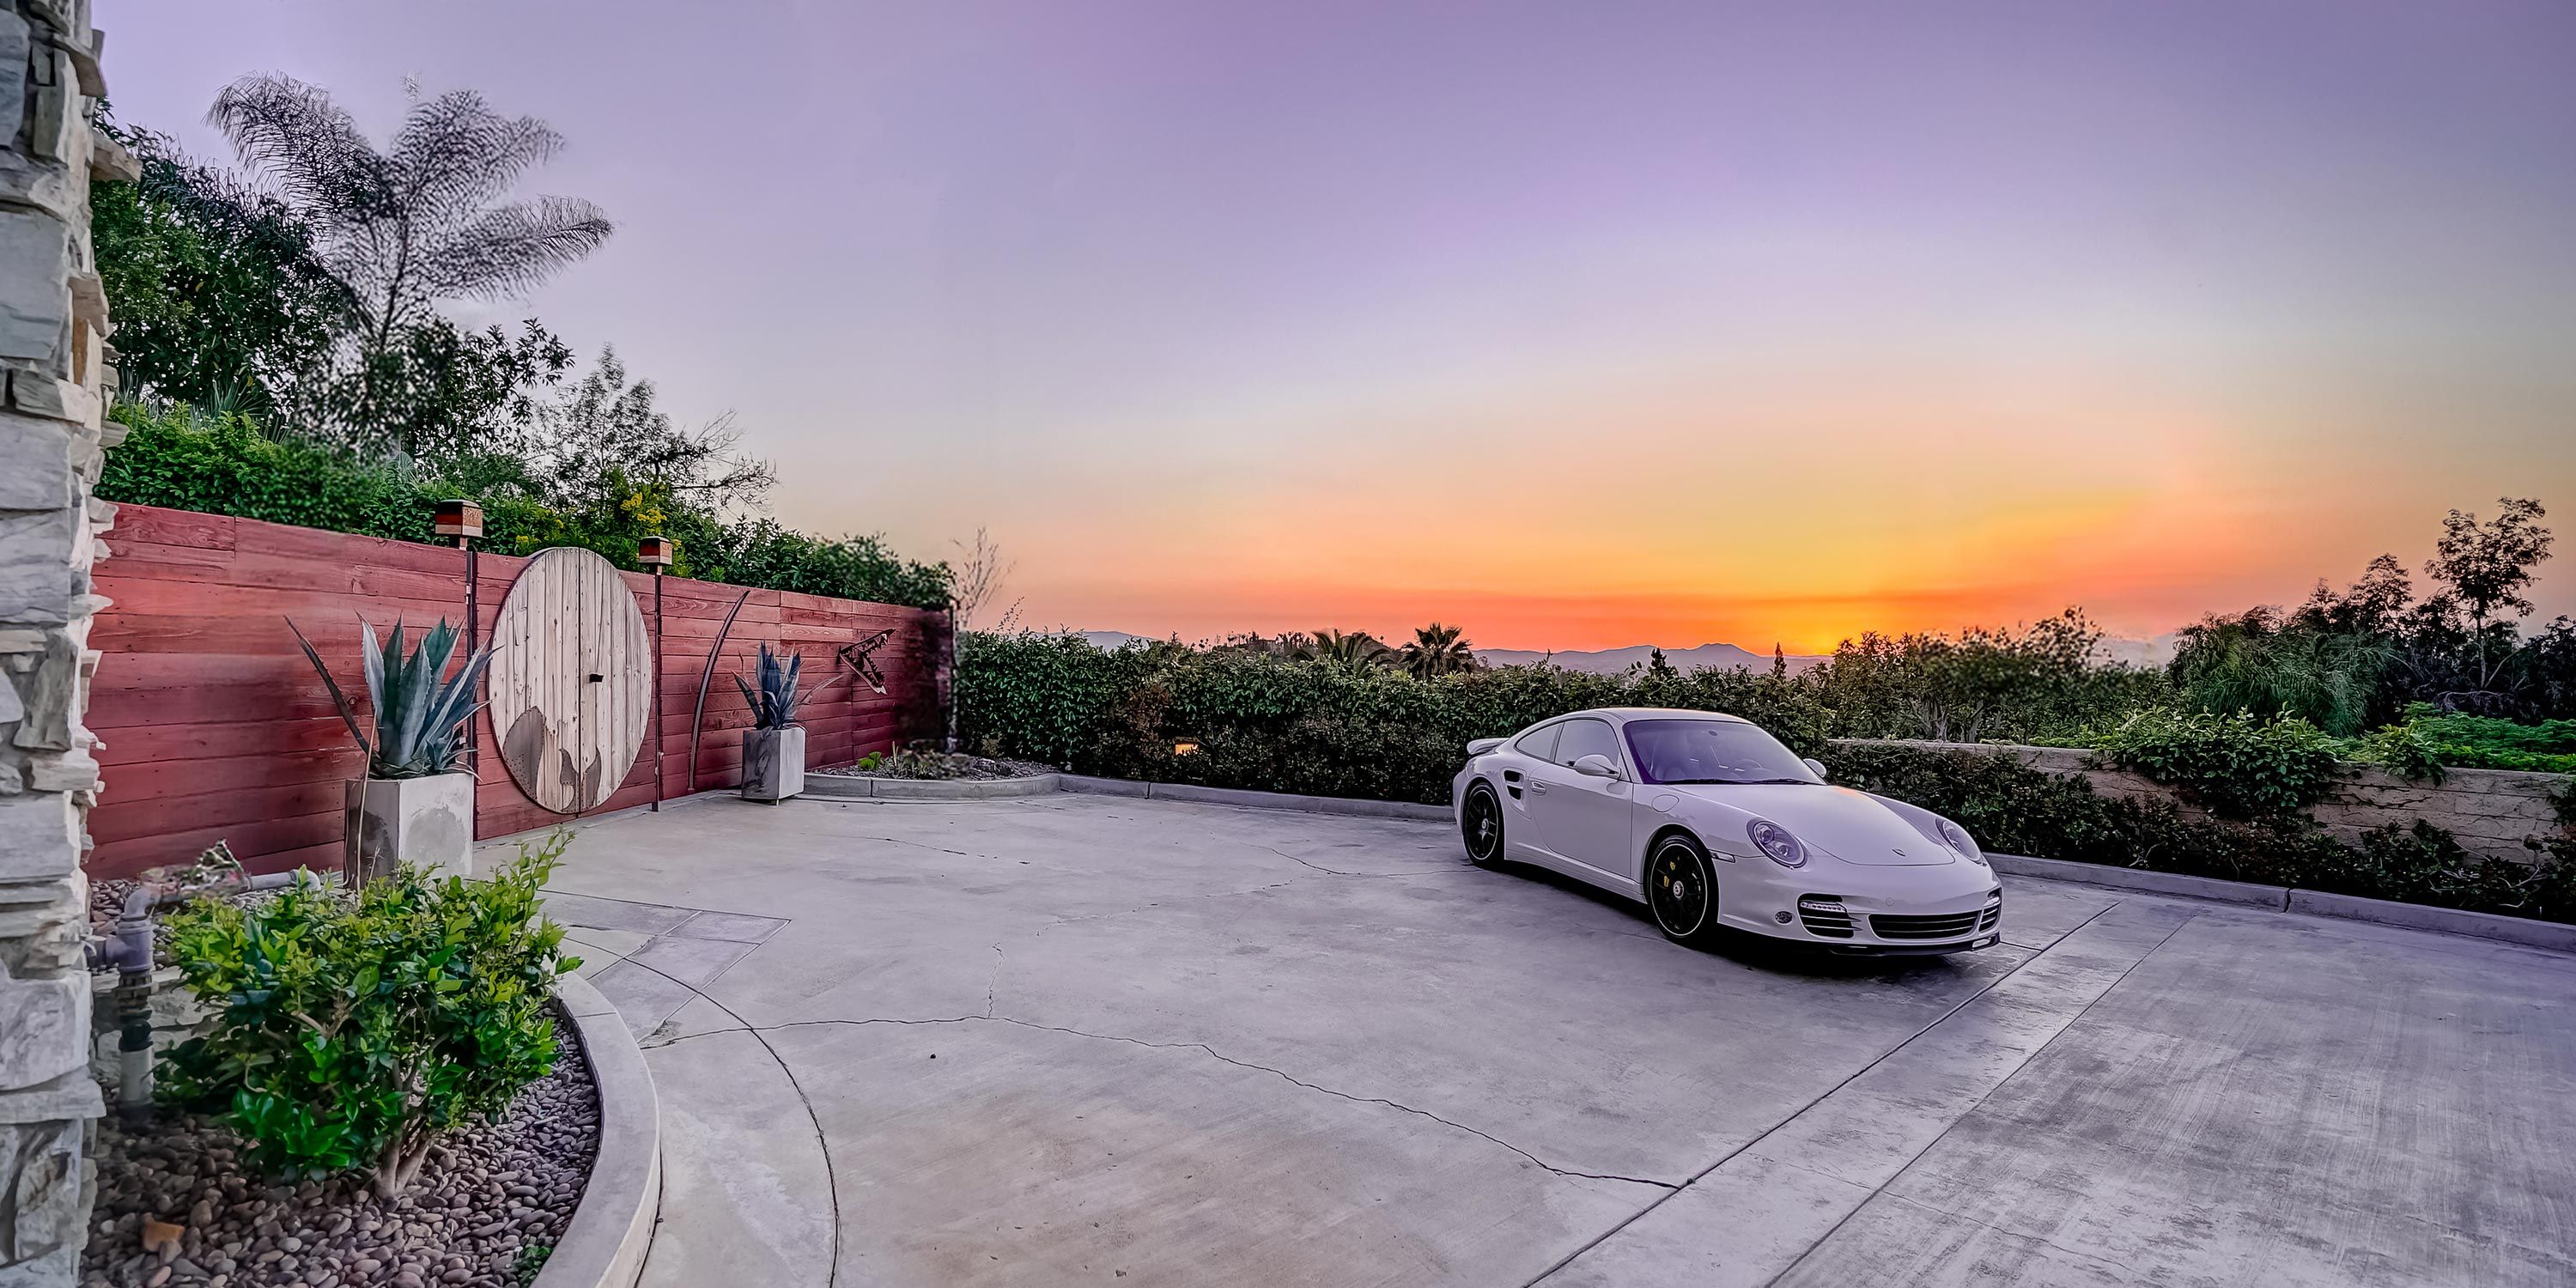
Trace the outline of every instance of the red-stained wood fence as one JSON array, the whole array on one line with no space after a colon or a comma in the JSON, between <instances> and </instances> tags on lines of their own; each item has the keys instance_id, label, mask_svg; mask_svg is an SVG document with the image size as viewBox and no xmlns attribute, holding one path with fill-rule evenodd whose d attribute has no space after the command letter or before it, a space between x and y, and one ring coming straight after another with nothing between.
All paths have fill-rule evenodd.
<instances>
[{"instance_id":1,"label":"red-stained wood fence","mask_svg":"<svg viewBox=\"0 0 2576 1288\"><path fill-rule=\"evenodd\" d=\"M339 862L344 783L364 764L285 622L292 616L366 717L358 622L413 627L465 620L465 554L445 548L136 505L120 505L94 589L114 602L97 615L89 643L102 653L87 708L105 787L90 820L92 877L116 877L187 859L221 839L256 872ZM752 672L760 644L803 655L807 690L843 675L835 650L889 628L895 633L875 654L887 692L844 678L803 707L810 767L832 766L937 730L946 615L860 601L756 589L742 605L709 688L696 779L697 790L737 786L747 708L728 675ZM665 577L657 691L662 725L661 798L687 794L690 721L708 651L743 587ZM509 835L561 819L525 797L500 761L489 717L478 717L477 836ZM484 642L524 559L485 553L477 556L477 613ZM655 800L656 760L649 732L631 772L597 813ZM622 574L653 629L653 577Z\"/></svg>"}]
</instances>

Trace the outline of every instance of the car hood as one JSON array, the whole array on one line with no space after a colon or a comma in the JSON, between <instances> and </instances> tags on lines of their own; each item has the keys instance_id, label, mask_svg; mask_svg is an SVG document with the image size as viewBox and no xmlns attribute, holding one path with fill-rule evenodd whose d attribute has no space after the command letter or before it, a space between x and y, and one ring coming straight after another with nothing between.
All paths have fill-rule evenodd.
<instances>
[{"instance_id":1,"label":"car hood","mask_svg":"<svg viewBox=\"0 0 2576 1288\"><path fill-rule=\"evenodd\" d=\"M1785 827L1807 845L1845 863L1870 866L1923 866L1953 863L1959 858L1949 847L1932 840L1872 796L1847 787L1809 784L1692 784L1659 788L1766 819Z\"/></svg>"}]
</instances>

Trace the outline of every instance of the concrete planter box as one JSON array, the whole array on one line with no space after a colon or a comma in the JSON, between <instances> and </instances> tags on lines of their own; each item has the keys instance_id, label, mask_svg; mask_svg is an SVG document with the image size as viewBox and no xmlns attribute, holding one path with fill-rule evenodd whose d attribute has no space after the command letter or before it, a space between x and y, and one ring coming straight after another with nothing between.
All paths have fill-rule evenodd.
<instances>
[{"instance_id":1,"label":"concrete planter box","mask_svg":"<svg viewBox=\"0 0 2576 1288\"><path fill-rule=\"evenodd\" d=\"M774 729L745 730L741 795L746 800L777 802L803 793L808 732L800 725Z\"/></svg>"},{"instance_id":2,"label":"concrete planter box","mask_svg":"<svg viewBox=\"0 0 2576 1288\"><path fill-rule=\"evenodd\" d=\"M354 889L375 878L390 874L397 863L412 863L440 876L472 876L474 780L471 774L455 773L418 778L390 780L362 779L345 782L346 817L343 879Z\"/></svg>"}]
</instances>

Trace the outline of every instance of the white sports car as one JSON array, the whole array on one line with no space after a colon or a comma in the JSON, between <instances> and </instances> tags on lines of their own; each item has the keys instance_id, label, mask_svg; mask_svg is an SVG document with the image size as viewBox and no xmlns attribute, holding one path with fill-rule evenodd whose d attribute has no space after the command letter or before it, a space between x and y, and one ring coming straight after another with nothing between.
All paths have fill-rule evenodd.
<instances>
[{"instance_id":1,"label":"white sports car","mask_svg":"<svg viewBox=\"0 0 2576 1288\"><path fill-rule=\"evenodd\" d=\"M1664 709L1595 709L1544 720L1507 739L1477 739L1453 785L1453 804L1470 860L1485 867L1513 860L1540 865L1646 903L1663 934L1677 942L1702 943L1723 927L1855 953L1900 954L1952 953L1995 945L2003 894L1979 847L1959 824L1913 805L1826 783L1822 764L1800 758L1755 724L1731 715Z\"/></svg>"}]
</instances>

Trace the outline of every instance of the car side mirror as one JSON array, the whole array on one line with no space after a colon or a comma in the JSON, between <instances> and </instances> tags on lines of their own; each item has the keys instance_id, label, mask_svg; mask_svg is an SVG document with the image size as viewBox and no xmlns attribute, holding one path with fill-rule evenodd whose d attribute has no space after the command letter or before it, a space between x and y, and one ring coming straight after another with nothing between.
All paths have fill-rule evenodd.
<instances>
[{"instance_id":1,"label":"car side mirror","mask_svg":"<svg viewBox=\"0 0 2576 1288\"><path fill-rule=\"evenodd\" d=\"M1571 767L1575 772L1587 776L1614 779L1621 777L1621 772L1617 765L1607 757L1599 754L1587 754L1574 761Z\"/></svg>"},{"instance_id":2,"label":"car side mirror","mask_svg":"<svg viewBox=\"0 0 2576 1288\"><path fill-rule=\"evenodd\" d=\"M1820 781L1828 778L1827 767L1820 761L1813 758L1803 758L1802 763L1810 769Z\"/></svg>"}]
</instances>

